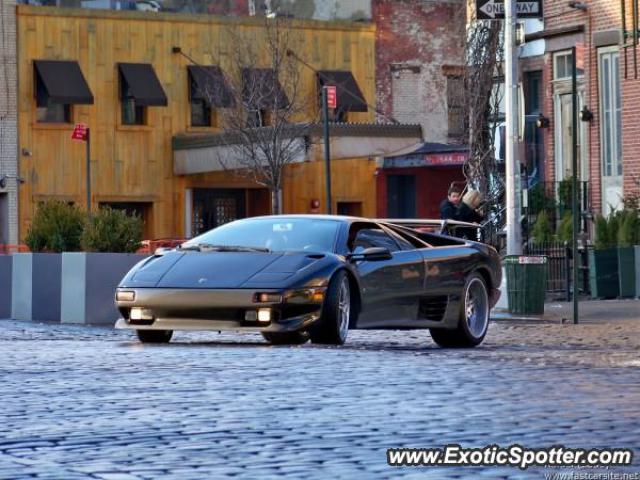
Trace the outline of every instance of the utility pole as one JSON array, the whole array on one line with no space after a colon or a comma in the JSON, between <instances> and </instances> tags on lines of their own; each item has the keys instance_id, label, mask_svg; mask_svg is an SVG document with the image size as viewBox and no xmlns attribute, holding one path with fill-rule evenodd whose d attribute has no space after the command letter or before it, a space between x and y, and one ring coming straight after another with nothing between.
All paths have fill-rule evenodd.
<instances>
[{"instance_id":1,"label":"utility pole","mask_svg":"<svg viewBox=\"0 0 640 480\"><path fill-rule=\"evenodd\" d=\"M578 176L578 135L580 135L581 127L578 121L577 70L576 46L572 47L572 152L572 219L573 223L572 234L572 246L573 264L572 273L573 293L572 297L573 303L573 324L579 324L578 295L578 250L577 241L579 224L578 221L579 214L578 199L578 184L577 180Z\"/></svg>"},{"instance_id":2,"label":"utility pole","mask_svg":"<svg viewBox=\"0 0 640 480\"><path fill-rule=\"evenodd\" d=\"M330 168L330 147L328 101L328 89L334 87L322 86L322 105L323 113L324 135L324 155L325 167L327 212L330 216L332 213L331 177Z\"/></svg>"},{"instance_id":3,"label":"utility pole","mask_svg":"<svg viewBox=\"0 0 640 480\"><path fill-rule=\"evenodd\" d=\"M91 215L91 162L90 158L91 154L90 143L90 129L88 126L86 129L86 136L85 140L86 144L86 192L87 212L90 217Z\"/></svg>"},{"instance_id":4,"label":"utility pole","mask_svg":"<svg viewBox=\"0 0 640 480\"><path fill-rule=\"evenodd\" d=\"M520 185L520 163L516 155L517 141L519 137L518 118L518 63L516 43L516 33L517 11L516 0L505 0L505 89L506 111L506 198L507 220L507 255L522 255L522 247Z\"/></svg>"}]
</instances>

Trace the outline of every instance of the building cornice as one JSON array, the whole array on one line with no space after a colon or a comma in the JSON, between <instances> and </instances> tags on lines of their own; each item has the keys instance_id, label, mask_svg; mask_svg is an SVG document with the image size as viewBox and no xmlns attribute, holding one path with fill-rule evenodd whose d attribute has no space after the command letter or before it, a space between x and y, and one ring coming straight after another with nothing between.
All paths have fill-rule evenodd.
<instances>
[{"instance_id":1,"label":"building cornice","mask_svg":"<svg viewBox=\"0 0 640 480\"><path fill-rule=\"evenodd\" d=\"M227 25L234 28L238 26L248 26L263 27L265 23L264 17L244 16L237 17L165 12L150 12L80 8L52 7L25 5L17 5L17 16L40 16L95 19L105 19L131 21L171 22L176 23L183 22L216 25ZM356 22L344 20L325 21L313 20L285 19L289 26L294 29L309 30L325 30L375 32L376 28L372 22Z\"/></svg>"},{"instance_id":2,"label":"building cornice","mask_svg":"<svg viewBox=\"0 0 640 480\"><path fill-rule=\"evenodd\" d=\"M532 33L525 36L525 42L528 42L540 39L548 39L563 36L571 35L579 33L584 33L585 29L585 25L572 25L570 26L562 27L551 29L544 30L537 32Z\"/></svg>"},{"instance_id":3,"label":"building cornice","mask_svg":"<svg viewBox=\"0 0 640 480\"><path fill-rule=\"evenodd\" d=\"M371 137L398 138L411 137L422 138L421 126L417 124L387 124L365 123L330 123L330 135L334 137ZM237 134L224 132L211 134L179 134L173 137L172 144L174 150L187 150L237 144L240 140ZM307 126L301 125L295 125L290 128L288 133L292 136L303 136L318 137L322 135L322 124L312 124ZM266 133L274 127L261 127Z\"/></svg>"}]
</instances>

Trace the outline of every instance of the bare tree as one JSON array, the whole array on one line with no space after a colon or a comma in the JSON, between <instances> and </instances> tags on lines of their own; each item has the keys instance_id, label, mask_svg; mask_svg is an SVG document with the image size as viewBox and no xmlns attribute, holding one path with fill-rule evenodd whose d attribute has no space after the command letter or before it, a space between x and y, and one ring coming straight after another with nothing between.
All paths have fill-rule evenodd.
<instances>
[{"instance_id":1,"label":"bare tree","mask_svg":"<svg viewBox=\"0 0 640 480\"><path fill-rule=\"evenodd\" d=\"M500 77L502 73L503 47L501 31L502 22L471 20L468 25L465 52L464 106L468 122L468 136L470 149L468 162L465 164L464 173L470 185L479 190L486 196L490 191L489 179L496 177L495 152L494 138L498 120L499 106L502 95L502 89L496 88L496 77Z\"/></svg>"},{"instance_id":2,"label":"bare tree","mask_svg":"<svg viewBox=\"0 0 640 480\"><path fill-rule=\"evenodd\" d=\"M297 34L290 26L290 20L275 17L264 19L264 28L253 36L240 35L230 29L229 34L232 41L232 69L227 78L228 93L232 98L233 107L222 109L223 137L225 144L231 148L233 160L219 159L224 168L233 170L268 188L271 192L272 210L274 214L282 213L281 194L285 166L302 158L308 148L308 135L311 125L309 99L303 95L301 79L301 65L296 55L291 54L300 40ZM216 94L208 91L209 96Z\"/></svg>"}]
</instances>

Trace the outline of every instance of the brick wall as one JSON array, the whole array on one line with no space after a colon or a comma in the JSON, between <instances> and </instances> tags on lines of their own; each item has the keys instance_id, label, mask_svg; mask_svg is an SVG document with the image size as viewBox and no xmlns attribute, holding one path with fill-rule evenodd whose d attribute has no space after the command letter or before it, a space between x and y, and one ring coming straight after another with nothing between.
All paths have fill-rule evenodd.
<instances>
[{"instance_id":1,"label":"brick wall","mask_svg":"<svg viewBox=\"0 0 640 480\"><path fill-rule=\"evenodd\" d=\"M17 75L16 60L17 56L16 43L16 33L15 0L0 0L0 7L0 146L0 177L7 175L15 176L17 172L17 108L16 101ZM17 183L14 177L7 181L6 189L0 189L0 194L5 193L9 212L0 211L0 236L9 238L0 238L0 243L17 243Z\"/></svg>"},{"instance_id":2,"label":"brick wall","mask_svg":"<svg viewBox=\"0 0 640 480\"><path fill-rule=\"evenodd\" d=\"M623 186L625 195L640 195L640 45L635 47L635 55L633 47L626 49L620 47L620 56L622 91L622 138L623 170L624 182ZM631 0L626 0L626 30L632 32ZM613 18L611 24L616 24L621 28L621 13L618 5L618 12L617 23ZM627 43L632 44L632 40L630 37ZM639 60L634 62L634 55ZM625 69L625 58L627 66Z\"/></svg>"},{"instance_id":3,"label":"brick wall","mask_svg":"<svg viewBox=\"0 0 640 480\"><path fill-rule=\"evenodd\" d=\"M600 96L598 70L598 49L593 43L593 33L622 29L621 6L620 1L604 0L583 0L583 4L587 5L587 12L569 7L566 0L545 0L545 27L547 31L570 26L583 25L584 32L585 103L593 113L594 117L587 127L591 199L592 210L601 212L602 197L601 174L602 154L601 147ZM640 76L636 80L633 62L633 48L627 50L627 78L625 78L625 57L624 48L618 47L620 54L620 65L622 104L622 141L623 195L640 194ZM552 121L547 136L547 178L552 181L554 173L553 162L555 148L553 134L554 124L552 70L552 57L548 47L545 57L545 113ZM627 30L631 30L631 0L625 0L627 12ZM638 47L638 56L640 59L640 47Z\"/></svg>"},{"instance_id":4,"label":"brick wall","mask_svg":"<svg viewBox=\"0 0 640 480\"><path fill-rule=\"evenodd\" d=\"M377 25L376 42L376 76L377 106L382 113L378 116L378 121L387 122L393 117L402 122L418 123L422 125L424 137L427 141L447 143L451 141L448 135L446 81L444 67L463 65L463 45L465 26L465 2L453 0L414 1L408 0L372 0L373 20Z\"/></svg>"}]
</instances>

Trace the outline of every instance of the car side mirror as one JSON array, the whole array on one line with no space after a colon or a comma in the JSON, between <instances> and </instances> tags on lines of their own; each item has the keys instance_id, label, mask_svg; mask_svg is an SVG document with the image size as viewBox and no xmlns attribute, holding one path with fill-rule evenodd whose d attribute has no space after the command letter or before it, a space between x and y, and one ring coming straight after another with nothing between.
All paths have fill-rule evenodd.
<instances>
[{"instance_id":1,"label":"car side mirror","mask_svg":"<svg viewBox=\"0 0 640 480\"><path fill-rule=\"evenodd\" d=\"M364 260L371 261L377 261L388 260L392 258L392 255L388 248L380 247L369 247L358 253L348 255L348 259L351 261L360 261Z\"/></svg>"}]
</instances>

